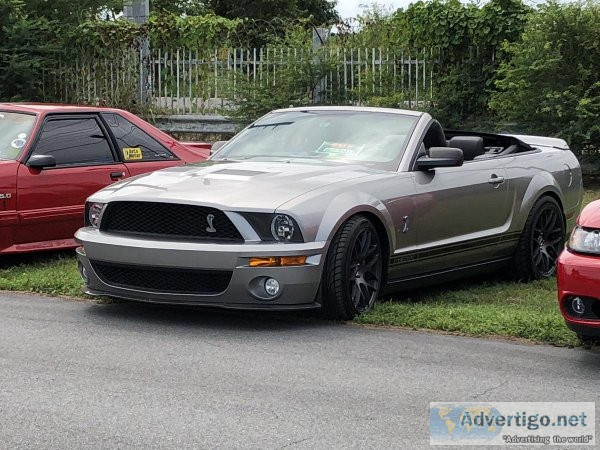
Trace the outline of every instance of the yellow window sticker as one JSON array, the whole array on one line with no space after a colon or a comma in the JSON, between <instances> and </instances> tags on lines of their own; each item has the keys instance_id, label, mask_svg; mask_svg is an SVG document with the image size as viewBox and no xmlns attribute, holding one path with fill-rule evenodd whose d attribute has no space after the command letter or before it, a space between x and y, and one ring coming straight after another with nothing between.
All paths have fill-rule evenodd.
<instances>
[{"instance_id":1,"label":"yellow window sticker","mask_svg":"<svg viewBox=\"0 0 600 450\"><path fill-rule=\"evenodd\" d=\"M141 160L143 159L142 150L139 146L135 148L123 148L123 151L124 159L129 161L130 160Z\"/></svg>"}]
</instances>

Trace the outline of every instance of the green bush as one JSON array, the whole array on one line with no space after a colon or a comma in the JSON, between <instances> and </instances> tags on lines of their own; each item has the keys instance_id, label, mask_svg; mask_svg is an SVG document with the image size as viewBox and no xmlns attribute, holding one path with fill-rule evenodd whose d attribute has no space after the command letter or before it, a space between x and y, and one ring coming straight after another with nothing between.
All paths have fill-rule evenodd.
<instances>
[{"instance_id":1,"label":"green bush","mask_svg":"<svg viewBox=\"0 0 600 450\"><path fill-rule=\"evenodd\" d=\"M0 100L6 100L13 101L38 99L43 98L46 65L57 58L56 30L53 23L44 18L29 18L24 11L24 2L20 0L0 0Z\"/></svg>"},{"instance_id":2,"label":"green bush","mask_svg":"<svg viewBox=\"0 0 600 450\"><path fill-rule=\"evenodd\" d=\"M465 4L457 0L434 0L426 2L420 1L396 13L393 20L398 29L398 40L402 45L413 46L430 46L439 49L438 69L434 89L435 104L431 106L431 111L445 126L455 128L465 128L468 122L470 127L482 128L490 122L488 111L488 100L493 88L497 65L503 59L502 42L517 40L524 28L531 9L520 0L492 0L480 7L472 3Z\"/></svg>"},{"instance_id":3,"label":"green bush","mask_svg":"<svg viewBox=\"0 0 600 450\"><path fill-rule=\"evenodd\" d=\"M286 52L284 48L272 47L273 54L277 54L278 49L280 57L276 71L271 72L272 83L256 83L252 80L247 80L243 73L239 73L236 77L237 88L225 94L231 100L235 107L222 112L242 123L252 121L272 110L280 108L301 106L313 103L316 90L320 88L321 81L334 67L335 61L329 58L329 52L325 50L315 53L313 58L304 56L312 54L309 48L305 48L305 54ZM297 39L293 34L281 43L293 44Z\"/></svg>"},{"instance_id":4,"label":"green bush","mask_svg":"<svg viewBox=\"0 0 600 450\"><path fill-rule=\"evenodd\" d=\"M501 118L515 122L523 131L564 138L584 159L593 160L598 158L600 134L600 4L596 0L583 3L561 4L553 2L540 6L539 11L531 17L519 42L505 44L503 48L509 57L500 64L496 85L497 91L492 96L490 106Z\"/></svg>"},{"instance_id":5,"label":"green bush","mask_svg":"<svg viewBox=\"0 0 600 450\"><path fill-rule=\"evenodd\" d=\"M520 0L492 0L482 6L457 0L420 0L389 15L376 6L361 16L361 31L342 42L347 46L374 47L386 46L420 52L424 49L431 50L436 57L433 103L417 105L429 110L448 127L464 128L468 123L470 127L485 128L493 121L489 116L488 101L493 90L497 66L504 56L501 45L505 41L513 42L518 39L532 10ZM377 100L365 99L369 104L394 104L398 97L397 92L390 92L384 96L377 94Z\"/></svg>"}]
</instances>

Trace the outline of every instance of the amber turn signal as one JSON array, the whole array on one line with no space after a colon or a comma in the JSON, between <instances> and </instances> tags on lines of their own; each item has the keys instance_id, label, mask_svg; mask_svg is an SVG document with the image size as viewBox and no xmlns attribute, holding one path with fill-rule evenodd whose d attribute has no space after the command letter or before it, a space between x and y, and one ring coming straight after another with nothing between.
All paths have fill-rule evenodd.
<instances>
[{"instance_id":1,"label":"amber turn signal","mask_svg":"<svg viewBox=\"0 0 600 450\"><path fill-rule=\"evenodd\" d=\"M306 262L307 256L283 256L281 257L256 257L250 258L249 265L251 267L268 267L289 266L293 266L304 265Z\"/></svg>"},{"instance_id":2,"label":"amber turn signal","mask_svg":"<svg viewBox=\"0 0 600 450\"><path fill-rule=\"evenodd\" d=\"M255 258L250 258L250 262L249 263L250 267L269 267L278 266L278 258L272 257L253 257Z\"/></svg>"}]
</instances>

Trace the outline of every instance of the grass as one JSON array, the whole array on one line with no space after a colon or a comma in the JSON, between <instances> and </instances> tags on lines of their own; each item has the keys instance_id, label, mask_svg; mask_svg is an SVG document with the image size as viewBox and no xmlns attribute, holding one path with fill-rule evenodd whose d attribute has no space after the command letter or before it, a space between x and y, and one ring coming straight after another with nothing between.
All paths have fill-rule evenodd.
<instances>
[{"instance_id":1,"label":"grass","mask_svg":"<svg viewBox=\"0 0 600 450\"><path fill-rule=\"evenodd\" d=\"M564 346L579 344L576 337L565 325L557 307L556 279L552 279L528 283L516 283L497 278L488 277L468 280L453 286L441 285L405 295L400 301L389 301L377 304L373 311L354 320L363 324L407 327L417 329L429 329L478 336L498 336L518 338Z\"/></svg>"},{"instance_id":2,"label":"grass","mask_svg":"<svg viewBox=\"0 0 600 450\"><path fill-rule=\"evenodd\" d=\"M53 252L22 255L0 257L0 290L31 292L56 296L83 297L83 284L76 267L76 259L71 252Z\"/></svg>"},{"instance_id":3,"label":"grass","mask_svg":"<svg viewBox=\"0 0 600 450\"><path fill-rule=\"evenodd\" d=\"M526 283L510 282L498 275L464 281L459 283L447 284L402 294L397 300L378 303L373 311L356 319L356 323L372 325L437 330L475 336L498 336L523 339L563 346L577 346L578 342L575 336L565 325L557 305L555 279ZM71 252L45 253L0 258L0 290L23 291L58 296L83 297L83 286L76 267L76 261ZM600 188L585 190L584 204L600 197Z\"/></svg>"}]
</instances>

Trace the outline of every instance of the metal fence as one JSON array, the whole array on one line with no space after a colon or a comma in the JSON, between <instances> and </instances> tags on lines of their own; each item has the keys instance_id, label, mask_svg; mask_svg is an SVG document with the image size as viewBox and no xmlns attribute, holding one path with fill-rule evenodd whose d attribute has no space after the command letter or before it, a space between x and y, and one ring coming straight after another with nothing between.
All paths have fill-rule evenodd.
<instances>
[{"instance_id":1,"label":"metal fence","mask_svg":"<svg viewBox=\"0 0 600 450\"><path fill-rule=\"evenodd\" d=\"M255 95L256 89L286 88L291 79L297 78L301 84L294 87L312 104L363 104L378 98L390 97L410 108L434 100L434 79L438 70L438 53L433 49L423 49L410 51L391 48L363 48L323 47L316 51L306 48L268 48L174 49L154 49L145 56L137 49L129 49L106 56L84 54L71 61L62 61L48 86L49 93L65 102L119 106L126 106L143 98L152 107L161 111L179 114L202 114L215 113L234 108L237 102Z\"/></svg>"},{"instance_id":2,"label":"metal fence","mask_svg":"<svg viewBox=\"0 0 600 450\"><path fill-rule=\"evenodd\" d=\"M43 80L45 100L56 100L67 103L122 107L135 103L139 98L145 86L139 81L143 79L143 65L139 50L135 49L125 49L108 55L88 54L83 52L74 58L56 58L57 62L56 66L47 68Z\"/></svg>"}]
</instances>

